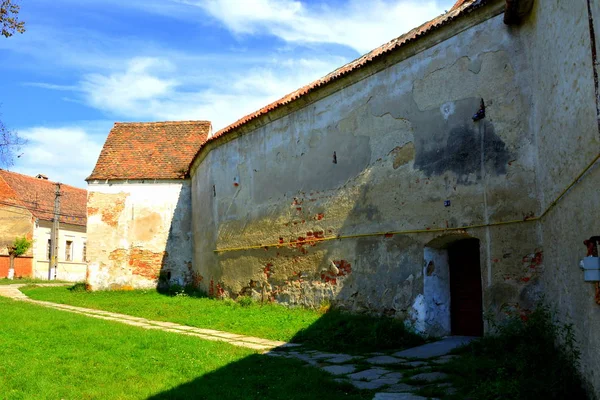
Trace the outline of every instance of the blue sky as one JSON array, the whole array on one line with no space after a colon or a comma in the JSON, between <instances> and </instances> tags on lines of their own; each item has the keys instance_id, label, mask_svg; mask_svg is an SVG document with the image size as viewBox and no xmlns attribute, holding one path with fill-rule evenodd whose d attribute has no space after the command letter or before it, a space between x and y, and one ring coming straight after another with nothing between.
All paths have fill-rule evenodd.
<instances>
[{"instance_id":1,"label":"blue sky","mask_svg":"<svg viewBox=\"0 0 600 400\"><path fill-rule=\"evenodd\" d=\"M54 180L85 188L84 178L90 174L112 123L118 121L211 120L216 130L327 73L451 8L454 0L168 0L21 0L20 18L26 22L26 33L6 39L0 36L0 112L4 123L29 141L11 170L31 175L44 173Z\"/></svg>"}]
</instances>

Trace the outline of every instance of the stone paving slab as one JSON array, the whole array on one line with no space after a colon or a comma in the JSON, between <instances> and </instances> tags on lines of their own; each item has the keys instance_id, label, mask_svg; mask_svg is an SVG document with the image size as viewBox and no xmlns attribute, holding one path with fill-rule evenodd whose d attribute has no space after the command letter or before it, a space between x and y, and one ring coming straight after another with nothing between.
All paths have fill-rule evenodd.
<instances>
[{"instance_id":1,"label":"stone paving slab","mask_svg":"<svg viewBox=\"0 0 600 400\"><path fill-rule=\"evenodd\" d=\"M367 359L366 361L371 364L382 365L397 364L401 363L405 360L390 356L384 355L382 356L378 356Z\"/></svg>"},{"instance_id":2,"label":"stone paving slab","mask_svg":"<svg viewBox=\"0 0 600 400\"><path fill-rule=\"evenodd\" d=\"M390 379L378 379L370 381L351 380L350 383L358 389L371 390L379 389L384 386L392 384L397 383L397 381Z\"/></svg>"},{"instance_id":3,"label":"stone paving slab","mask_svg":"<svg viewBox=\"0 0 600 400\"><path fill-rule=\"evenodd\" d=\"M385 392L402 393L406 392L409 393L417 389L415 386L404 383L399 383L392 385L385 389Z\"/></svg>"},{"instance_id":4,"label":"stone paving slab","mask_svg":"<svg viewBox=\"0 0 600 400\"><path fill-rule=\"evenodd\" d=\"M428 372L412 376L411 379L432 382L449 378L449 377L450 376L445 373L441 372Z\"/></svg>"},{"instance_id":5,"label":"stone paving slab","mask_svg":"<svg viewBox=\"0 0 600 400\"><path fill-rule=\"evenodd\" d=\"M361 357L346 355L340 355L333 358L324 360L325 362L335 364L340 364L349 362L357 359Z\"/></svg>"},{"instance_id":6,"label":"stone paving slab","mask_svg":"<svg viewBox=\"0 0 600 400\"><path fill-rule=\"evenodd\" d=\"M353 373L355 369L356 369L354 365L332 365L334 366L330 366L322 367L323 370L330 373L334 375L344 375Z\"/></svg>"},{"instance_id":7,"label":"stone paving slab","mask_svg":"<svg viewBox=\"0 0 600 400\"><path fill-rule=\"evenodd\" d=\"M411 362L406 362L402 364L405 366L409 366L407 367L415 368L422 367L427 365L427 363L422 361L409 361Z\"/></svg>"},{"instance_id":8,"label":"stone paving slab","mask_svg":"<svg viewBox=\"0 0 600 400\"><path fill-rule=\"evenodd\" d=\"M430 343L417 347L401 351L393 354L394 356L408 358L425 359L442 356L447 354L452 350L467 344L474 340L474 337L458 336L450 336L452 337L447 337L439 341Z\"/></svg>"},{"instance_id":9,"label":"stone paving slab","mask_svg":"<svg viewBox=\"0 0 600 400\"><path fill-rule=\"evenodd\" d=\"M359 380L368 380L366 381L374 380L380 378L382 374L383 375L389 372L390 371L380 368L371 368L373 369L369 369L352 374L348 376L350 379Z\"/></svg>"},{"instance_id":10,"label":"stone paving slab","mask_svg":"<svg viewBox=\"0 0 600 400\"><path fill-rule=\"evenodd\" d=\"M319 352L315 353L312 353L311 356L312 358L317 359L325 359L332 358L336 357L343 356L343 354L327 353Z\"/></svg>"},{"instance_id":11,"label":"stone paving slab","mask_svg":"<svg viewBox=\"0 0 600 400\"><path fill-rule=\"evenodd\" d=\"M389 379L394 379L399 380L403 378L404 374L400 372L392 372L382 376L382 378Z\"/></svg>"}]
</instances>

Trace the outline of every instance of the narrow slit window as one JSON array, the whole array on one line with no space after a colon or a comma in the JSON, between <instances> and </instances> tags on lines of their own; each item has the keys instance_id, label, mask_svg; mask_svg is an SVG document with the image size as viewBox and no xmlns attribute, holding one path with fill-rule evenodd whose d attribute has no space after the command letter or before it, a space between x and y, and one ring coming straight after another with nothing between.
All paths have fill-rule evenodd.
<instances>
[{"instance_id":1,"label":"narrow slit window","mask_svg":"<svg viewBox=\"0 0 600 400\"><path fill-rule=\"evenodd\" d=\"M71 241L66 241L65 256L65 261L72 261L73 249L73 242Z\"/></svg>"}]
</instances>

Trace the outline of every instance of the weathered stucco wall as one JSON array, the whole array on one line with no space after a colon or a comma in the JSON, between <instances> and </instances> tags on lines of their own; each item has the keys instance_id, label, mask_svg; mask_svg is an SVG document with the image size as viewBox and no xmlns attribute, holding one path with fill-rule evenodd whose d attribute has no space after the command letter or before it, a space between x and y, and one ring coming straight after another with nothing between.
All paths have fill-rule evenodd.
<instances>
[{"instance_id":1,"label":"weathered stucco wall","mask_svg":"<svg viewBox=\"0 0 600 400\"><path fill-rule=\"evenodd\" d=\"M433 39L428 49L326 96L311 95L315 101L226 143L215 146L192 170L192 196L195 270L201 275L203 287L215 296L249 295L291 304L318 305L323 299L332 299L337 305L351 310L405 317L418 329L432 333L448 333L443 313L423 299L425 281L436 274L424 260L426 247L437 235L426 231L524 219L539 211L535 172L536 160L535 137L530 127L531 101L531 71L525 56L522 31L505 27L500 14L435 45ZM484 310L500 315L509 312L528 312L538 294L538 276L543 268L538 226L534 223L519 223L489 228L468 229L468 234L480 240ZM308 244L309 239L422 229L423 233L354 237ZM471 119L484 99L487 118L476 122ZM453 26L477 19L477 12ZM262 244L258 249L235 249Z\"/></svg>"},{"instance_id":2,"label":"weathered stucco wall","mask_svg":"<svg viewBox=\"0 0 600 400\"><path fill-rule=\"evenodd\" d=\"M546 209L590 163L600 151L600 136L597 110L591 37L599 38L600 4L596 1L589 1L596 27L594 36L590 31L587 1L569 2L551 1L537 1L533 12L524 28L528 34L530 47L528 53L532 60L533 109L532 127L536 135L539 151L537 174L542 210ZM585 283L578 263L586 254L584 240L600 233L600 172L597 165L549 211L542 224L542 232L546 272L543 277L546 299L557 309L559 321L573 324L575 336L581 348L581 368L596 395L600 397L600 306L593 301L595 296L594 283Z\"/></svg>"},{"instance_id":3,"label":"weathered stucco wall","mask_svg":"<svg viewBox=\"0 0 600 400\"><path fill-rule=\"evenodd\" d=\"M189 282L192 278L191 203L189 181L151 181L142 182L131 181L127 182L90 183L88 187L88 283L95 289L119 289L156 287L160 277L161 281L182 284Z\"/></svg>"},{"instance_id":4,"label":"weathered stucco wall","mask_svg":"<svg viewBox=\"0 0 600 400\"><path fill-rule=\"evenodd\" d=\"M8 255L8 246L12 245L17 237L26 237L31 239L33 236L33 230L35 218L33 216L29 211L20 207L4 206L0 208L0 221L3 221L0 225L0 255ZM27 254L27 256L31 256L32 252L31 249Z\"/></svg>"}]
</instances>

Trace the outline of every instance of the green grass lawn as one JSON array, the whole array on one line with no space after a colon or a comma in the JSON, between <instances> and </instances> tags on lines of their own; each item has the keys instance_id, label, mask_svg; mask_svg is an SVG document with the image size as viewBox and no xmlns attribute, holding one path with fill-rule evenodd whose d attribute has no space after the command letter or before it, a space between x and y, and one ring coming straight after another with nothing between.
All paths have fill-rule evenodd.
<instances>
[{"instance_id":1,"label":"green grass lawn","mask_svg":"<svg viewBox=\"0 0 600 400\"><path fill-rule=\"evenodd\" d=\"M339 399L371 399L374 393L334 383L330 376L315 368L307 367L298 361L270 357L224 343L206 341L173 333L146 330L117 323L99 320L2 298L0 298L0 399L191 399L312 399L316 398Z\"/></svg>"},{"instance_id":2,"label":"green grass lawn","mask_svg":"<svg viewBox=\"0 0 600 400\"><path fill-rule=\"evenodd\" d=\"M25 294L34 299L116 312L154 320L167 321L203 328L208 328L269 339L298 342L313 348L330 351L358 352L388 349L399 349L418 345L424 343L424 339L406 330L402 321L394 319L352 315L335 310L324 314L311 309L297 308L292 309L276 304L251 304L243 306L235 302L193 297L166 296L153 290L143 291L100 291L96 292L72 291L65 287L25 287L21 289Z\"/></svg>"},{"instance_id":3,"label":"green grass lawn","mask_svg":"<svg viewBox=\"0 0 600 400\"><path fill-rule=\"evenodd\" d=\"M16 278L12 280L5 278L1 278L0 281L0 285L22 284L26 284L49 283L69 283L69 282L57 280L53 280L51 281L32 278Z\"/></svg>"}]
</instances>

